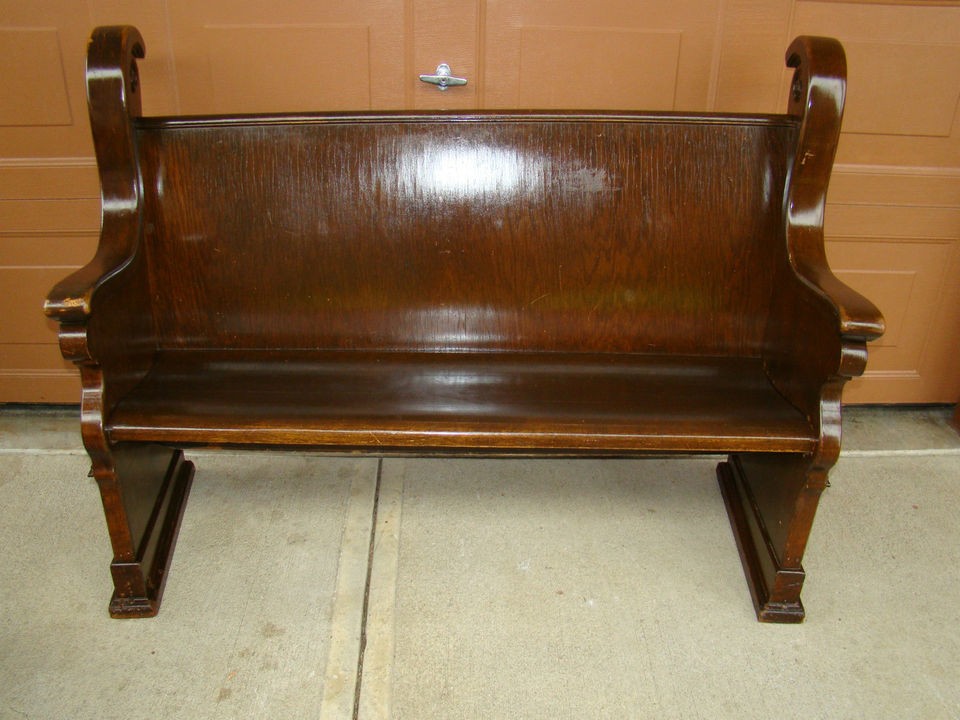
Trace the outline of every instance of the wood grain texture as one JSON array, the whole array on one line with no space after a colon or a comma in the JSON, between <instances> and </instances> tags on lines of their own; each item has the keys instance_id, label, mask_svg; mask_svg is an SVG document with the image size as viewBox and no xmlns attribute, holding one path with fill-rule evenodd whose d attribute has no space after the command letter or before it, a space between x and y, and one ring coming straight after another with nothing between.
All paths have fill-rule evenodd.
<instances>
[{"instance_id":1,"label":"wood grain texture","mask_svg":"<svg viewBox=\"0 0 960 720\"><path fill-rule=\"evenodd\" d=\"M323 448L365 448L379 453L403 449L422 453L442 450L574 453L660 451L811 451L816 443L811 426L771 388L758 359L549 353L443 353L177 350L163 353L149 376L124 400L109 419L111 440L211 444L306 445Z\"/></svg>"},{"instance_id":2,"label":"wood grain texture","mask_svg":"<svg viewBox=\"0 0 960 720\"><path fill-rule=\"evenodd\" d=\"M775 263L788 150L797 128L784 118L648 116L318 116L140 123L138 135L148 222L144 228L154 282L156 317L163 347L262 347L436 350L503 350L657 352L755 355L760 353L772 286L772 274L753 270Z\"/></svg>"}]
</instances>

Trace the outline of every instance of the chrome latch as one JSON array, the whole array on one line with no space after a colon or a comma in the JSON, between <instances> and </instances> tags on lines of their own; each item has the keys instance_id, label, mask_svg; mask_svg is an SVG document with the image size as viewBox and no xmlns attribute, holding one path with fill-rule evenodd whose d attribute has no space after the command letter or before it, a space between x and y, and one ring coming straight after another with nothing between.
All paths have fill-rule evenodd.
<instances>
[{"instance_id":1,"label":"chrome latch","mask_svg":"<svg viewBox=\"0 0 960 720\"><path fill-rule=\"evenodd\" d=\"M440 91L445 91L450 87L467 85L467 79L453 76L450 66L445 63L441 63L436 69L435 74L431 75L423 74L419 76L420 81L431 84L436 85Z\"/></svg>"}]
</instances>

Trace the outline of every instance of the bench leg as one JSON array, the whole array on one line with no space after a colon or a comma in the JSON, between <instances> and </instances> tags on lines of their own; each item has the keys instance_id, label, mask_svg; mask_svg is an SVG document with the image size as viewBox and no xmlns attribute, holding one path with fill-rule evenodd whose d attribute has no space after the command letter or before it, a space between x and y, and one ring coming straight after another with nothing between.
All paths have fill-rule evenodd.
<instances>
[{"instance_id":1,"label":"bench leg","mask_svg":"<svg viewBox=\"0 0 960 720\"><path fill-rule=\"evenodd\" d=\"M826 471L812 467L809 457L785 454L736 454L717 466L717 475L754 603L758 619L763 622L794 623L803 621L804 611L800 598L804 575L801 561L820 495L826 484Z\"/></svg>"},{"instance_id":2,"label":"bench leg","mask_svg":"<svg viewBox=\"0 0 960 720\"><path fill-rule=\"evenodd\" d=\"M108 609L114 618L153 617L158 612L177 535L194 473L194 465L184 459L181 451L154 445L120 445L110 448L109 454L94 456L93 473L99 486L114 554L111 570L115 590Z\"/></svg>"}]
</instances>

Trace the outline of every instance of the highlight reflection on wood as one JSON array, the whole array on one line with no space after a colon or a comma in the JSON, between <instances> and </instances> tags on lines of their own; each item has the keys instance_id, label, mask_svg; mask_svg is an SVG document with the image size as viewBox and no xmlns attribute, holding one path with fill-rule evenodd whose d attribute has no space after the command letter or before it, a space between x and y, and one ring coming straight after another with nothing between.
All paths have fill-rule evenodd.
<instances>
[{"instance_id":1,"label":"highlight reflection on wood","mask_svg":"<svg viewBox=\"0 0 960 720\"><path fill-rule=\"evenodd\" d=\"M839 452L840 387L863 371L866 341L882 333L882 320L871 304L832 277L823 254L822 209L842 114L844 55L836 41L800 37L787 55L797 73L791 105L785 115L733 115L521 113L292 115L141 118L135 59L143 56L143 41L132 27L97 28L89 48L90 112L102 181L104 222L99 251L90 264L54 287L46 312L61 322L62 352L80 366L84 385L83 434L102 493L114 550L114 616L155 615L193 472L180 450L193 445L305 446L332 452L590 455L637 455L653 451L730 453L718 472L760 620L800 620L801 559L820 491Z\"/></svg>"}]
</instances>

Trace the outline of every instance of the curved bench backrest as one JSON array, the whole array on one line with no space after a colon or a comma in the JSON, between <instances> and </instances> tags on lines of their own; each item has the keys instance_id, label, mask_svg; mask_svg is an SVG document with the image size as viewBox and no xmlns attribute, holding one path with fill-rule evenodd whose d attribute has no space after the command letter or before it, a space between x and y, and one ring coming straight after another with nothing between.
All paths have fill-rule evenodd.
<instances>
[{"instance_id":1,"label":"curved bench backrest","mask_svg":"<svg viewBox=\"0 0 960 720\"><path fill-rule=\"evenodd\" d=\"M190 119L139 119L135 127L143 191L143 233L161 345L171 347L220 346L424 350L681 352L695 354L757 354L763 339L775 267L784 247L783 192L799 125L790 116L530 115L501 116L290 116Z\"/></svg>"}]
</instances>

